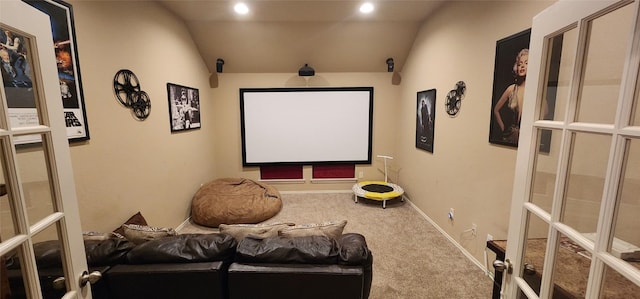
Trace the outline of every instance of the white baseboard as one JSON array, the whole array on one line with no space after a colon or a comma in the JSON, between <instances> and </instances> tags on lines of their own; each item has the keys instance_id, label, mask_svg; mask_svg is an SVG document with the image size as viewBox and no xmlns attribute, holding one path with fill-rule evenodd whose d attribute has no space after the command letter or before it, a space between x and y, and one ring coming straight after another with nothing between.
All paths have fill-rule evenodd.
<instances>
[{"instance_id":1,"label":"white baseboard","mask_svg":"<svg viewBox=\"0 0 640 299\"><path fill-rule=\"evenodd\" d=\"M354 192L350 189L346 190L314 190L294 191L278 191L282 194L296 194L315 193L315 194L322 193L329 193L333 194L338 193L352 193Z\"/></svg>"},{"instance_id":2,"label":"white baseboard","mask_svg":"<svg viewBox=\"0 0 640 299\"><path fill-rule=\"evenodd\" d=\"M470 253L463 247L452 237L443 229L434 221L422 211L414 204L413 204L409 198L403 195L404 199L421 215L431 224L443 235L455 246L473 263L480 268L483 272L487 273L487 268Z\"/></svg>"},{"instance_id":3,"label":"white baseboard","mask_svg":"<svg viewBox=\"0 0 640 299\"><path fill-rule=\"evenodd\" d=\"M175 228L175 231L179 232L181 230L188 224L190 223L191 216L188 216L190 217L186 217L188 218L186 219L179 225Z\"/></svg>"}]
</instances>

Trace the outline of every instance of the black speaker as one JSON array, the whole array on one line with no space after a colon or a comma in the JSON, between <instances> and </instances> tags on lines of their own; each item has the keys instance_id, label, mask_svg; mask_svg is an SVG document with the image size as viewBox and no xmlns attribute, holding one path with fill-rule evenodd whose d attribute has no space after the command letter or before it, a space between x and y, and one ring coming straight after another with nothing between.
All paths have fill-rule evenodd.
<instances>
[{"instance_id":1,"label":"black speaker","mask_svg":"<svg viewBox=\"0 0 640 299\"><path fill-rule=\"evenodd\" d=\"M386 61L387 67L387 71L389 72L393 72L394 70L394 62L393 58L388 58Z\"/></svg>"},{"instance_id":2,"label":"black speaker","mask_svg":"<svg viewBox=\"0 0 640 299\"><path fill-rule=\"evenodd\" d=\"M314 76L315 74L315 70L311 67L308 66L308 64L305 64L304 66L299 69L299 76Z\"/></svg>"},{"instance_id":3,"label":"black speaker","mask_svg":"<svg viewBox=\"0 0 640 299\"><path fill-rule=\"evenodd\" d=\"M218 58L216 62L216 72L218 73L222 73L223 71L224 60L220 58Z\"/></svg>"}]
</instances>

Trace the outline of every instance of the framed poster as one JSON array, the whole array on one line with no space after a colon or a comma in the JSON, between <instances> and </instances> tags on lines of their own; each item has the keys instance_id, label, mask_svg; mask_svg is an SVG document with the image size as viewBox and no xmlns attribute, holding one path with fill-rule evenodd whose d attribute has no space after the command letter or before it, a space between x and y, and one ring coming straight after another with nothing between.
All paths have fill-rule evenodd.
<instances>
[{"instance_id":1,"label":"framed poster","mask_svg":"<svg viewBox=\"0 0 640 299\"><path fill-rule=\"evenodd\" d=\"M434 147L434 134L435 112L436 89L432 89L428 90L417 92L416 126L416 148L422 149L429 152L433 153Z\"/></svg>"},{"instance_id":2,"label":"framed poster","mask_svg":"<svg viewBox=\"0 0 640 299\"><path fill-rule=\"evenodd\" d=\"M63 103L63 108L68 137L70 141L82 141L90 139L89 133L82 87L75 32L72 5L58 0L22 0L50 16L53 38L53 45L55 52L55 58L57 63L60 88L60 96ZM6 35L0 36L4 42Z\"/></svg>"},{"instance_id":3,"label":"framed poster","mask_svg":"<svg viewBox=\"0 0 640 299\"><path fill-rule=\"evenodd\" d=\"M490 130L489 142L508 146L517 147L518 143L523 100L526 83L526 76L528 60L529 42L532 30L528 29L497 41L494 74Z\"/></svg>"},{"instance_id":4,"label":"framed poster","mask_svg":"<svg viewBox=\"0 0 640 299\"><path fill-rule=\"evenodd\" d=\"M170 118L171 132L201 128L200 115L199 90L194 88L184 86L171 83L167 83L168 101Z\"/></svg>"},{"instance_id":5,"label":"framed poster","mask_svg":"<svg viewBox=\"0 0 640 299\"><path fill-rule=\"evenodd\" d=\"M34 54L31 48L32 44L29 38L9 28L0 25L0 70L8 107L9 123L12 128L39 126L40 122L36 106L36 96L33 81L33 58ZM41 141L38 135L24 135L16 137L15 144L27 144Z\"/></svg>"}]
</instances>

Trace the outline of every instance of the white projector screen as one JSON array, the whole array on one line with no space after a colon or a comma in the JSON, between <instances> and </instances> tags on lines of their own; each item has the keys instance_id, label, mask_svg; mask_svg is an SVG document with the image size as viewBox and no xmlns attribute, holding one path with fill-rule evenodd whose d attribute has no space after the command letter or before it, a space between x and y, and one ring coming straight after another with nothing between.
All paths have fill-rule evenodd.
<instances>
[{"instance_id":1,"label":"white projector screen","mask_svg":"<svg viewBox=\"0 0 640 299\"><path fill-rule=\"evenodd\" d=\"M253 166L276 164L304 164L337 163L371 164L372 144L373 87L346 87L344 88L272 88L262 89L252 88L240 89L241 119L243 166Z\"/></svg>"}]
</instances>

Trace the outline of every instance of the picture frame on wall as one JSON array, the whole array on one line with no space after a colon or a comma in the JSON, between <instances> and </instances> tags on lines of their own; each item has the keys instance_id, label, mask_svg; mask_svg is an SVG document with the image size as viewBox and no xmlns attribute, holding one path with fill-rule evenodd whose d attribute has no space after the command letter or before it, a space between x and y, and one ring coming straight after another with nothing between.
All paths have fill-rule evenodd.
<instances>
[{"instance_id":1,"label":"picture frame on wall","mask_svg":"<svg viewBox=\"0 0 640 299\"><path fill-rule=\"evenodd\" d=\"M417 92L416 127L416 138L415 147L433 153L434 149L434 139L435 115L436 89L425 90Z\"/></svg>"},{"instance_id":2,"label":"picture frame on wall","mask_svg":"<svg viewBox=\"0 0 640 299\"><path fill-rule=\"evenodd\" d=\"M90 139L89 131L86 113L77 46L73 13L73 9L70 4L59 0L23 0L24 2L49 15L51 23L53 39L53 45L58 71L58 75L60 87L60 95L63 107L68 139L72 142L79 141L84 141ZM6 32L0 33L0 39L4 42L6 39Z\"/></svg>"},{"instance_id":3,"label":"picture frame on wall","mask_svg":"<svg viewBox=\"0 0 640 299\"><path fill-rule=\"evenodd\" d=\"M201 127L200 110L199 90L195 88L180 85L171 83L167 83L167 87L170 123L172 132L197 129Z\"/></svg>"},{"instance_id":4,"label":"picture frame on wall","mask_svg":"<svg viewBox=\"0 0 640 299\"><path fill-rule=\"evenodd\" d=\"M526 29L496 42L496 48L492 100L489 142L514 147L518 147L518 141L520 128L521 112L526 82L526 75L527 69L529 44L531 33L531 29Z\"/></svg>"},{"instance_id":5,"label":"picture frame on wall","mask_svg":"<svg viewBox=\"0 0 640 299\"><path fill-rule=\"evenodd\" d=\"M8 120L12 128L28 127L39 126L40 120L36 106L36 95L34 87L38 82L33 82L33 75L31 71L33 68L33 60L37 53L33 53L32 42L31 38L13 30L0 24L0 39L2 44L0 47L0 71L7 104ZM24 135L15 137L15 144L27 144L36 143L41 141L40 135Z\"/></svg>"}]
</instances>

